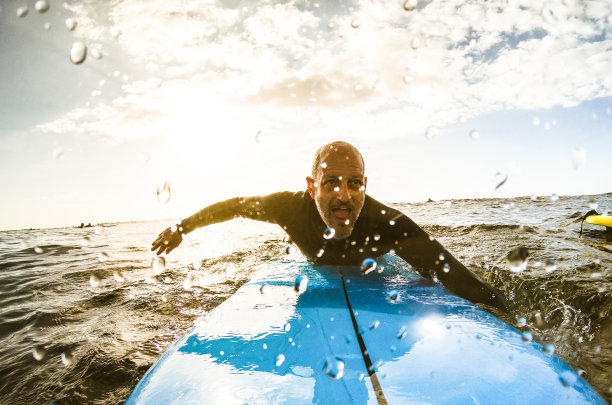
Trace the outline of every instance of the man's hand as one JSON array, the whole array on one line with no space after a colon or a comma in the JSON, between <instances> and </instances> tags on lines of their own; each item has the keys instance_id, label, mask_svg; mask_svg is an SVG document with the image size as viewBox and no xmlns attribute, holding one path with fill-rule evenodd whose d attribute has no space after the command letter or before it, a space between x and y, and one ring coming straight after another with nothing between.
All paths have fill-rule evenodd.
<instances>
[{"instance_id":1,"label":"man's hand","mask_svg":"<svg viewBox=\"0 0 612 405\"><path fill-rule=\"evenodd\" d=\"M169 227L159 234L158 238L152 243L152 251L159 249L156 254L160 255L165 252L165 253L169 253L177 247L182 241L182 236L179 230L174 227L171 228Z\"/></svg>"}]
</instances>

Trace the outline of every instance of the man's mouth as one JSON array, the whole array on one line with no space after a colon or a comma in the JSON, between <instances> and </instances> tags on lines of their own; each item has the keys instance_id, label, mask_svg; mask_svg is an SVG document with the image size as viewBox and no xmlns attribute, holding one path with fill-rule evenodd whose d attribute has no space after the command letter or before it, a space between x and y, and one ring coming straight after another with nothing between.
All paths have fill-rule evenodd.
<instances>
[{"instance_id":1,"label":"man's mouth","mask_svg":"<svg viewBox=\"0 0 612 405\"><path fill-rule=\"evenodd\" d=\"M331 210L334 217L337 221L343 224L349 219L351 213L351 209L347 207L343 207L339 208L334 208Z\"/></svg>"}]
</instances>

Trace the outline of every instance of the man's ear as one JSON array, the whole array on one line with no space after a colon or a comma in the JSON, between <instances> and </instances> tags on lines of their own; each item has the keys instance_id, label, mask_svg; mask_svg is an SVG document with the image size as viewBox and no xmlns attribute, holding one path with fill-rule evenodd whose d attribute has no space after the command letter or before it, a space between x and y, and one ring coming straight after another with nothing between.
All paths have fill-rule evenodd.
<instances>
[{"instance_id":1,"label":"man's ear","mask_svg":"<svg viewBox=\"0 0 612 405\"><path fill-rule=\"evenodd\" d=\"M307 185L307 190L309 193L312 199L315 199L315 191L314 180L310 177L306 177Z\"/></svg>"}]
</instances>

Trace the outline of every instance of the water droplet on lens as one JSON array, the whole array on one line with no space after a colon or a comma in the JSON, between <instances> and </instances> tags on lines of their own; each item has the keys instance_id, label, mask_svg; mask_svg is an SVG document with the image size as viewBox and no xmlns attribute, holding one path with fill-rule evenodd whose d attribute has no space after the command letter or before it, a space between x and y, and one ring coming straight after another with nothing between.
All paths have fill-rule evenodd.
<instances>
[{"instance_id":1,"label":"water droplet on lens","mask_svg":"<svg viewBox=\"0 0 612 405\"><path fill-rule=\"evenodd\" d=\"M421 43L421 41L419 37L416 37L412 39L411 44L412 49L416 50L417 49L420 47Z\"/></svg>"},{"instance_id":2,"label":"water droplet on lens","mask_svg":"<svg viewBox=\"0 0 612 405\"><path fill-rule=\"evenodd\" d=\"M267 284L262 284L260 288L260 293L263 295L268 295L270 292L270 286Z\"/></svg>"},{"instance_id":3,"label":"water droplet on lens","mask_svg":"<svg viewBox=\"0 0 612 405\"><path fill-rule=\"evenodd\" d=\"M336 186L336 188L335 186L333 190L336 192L339 192L340 191L340 187Z\"/></svg>"},{"instance_id":4,"label":"water droplet on lens","mask_svg":"<svg viewBox=\"0 0 612 405\"><path fill-rule=\"evenodd\" d=\"M444 253L440 253L439 256L439 260L442 261L445 259Z\"/></svg>"},{"instance_id":5,"label":"water droplet on lens","mask_svg":"<svg viewBox=\"0 0 612 405\"><path fill-rule=\"evenodd\" d=\"M33 350L32 354L35 360L39 361L43 360L46 354L46 350L40 347L35 347Z\"/></svg>"},{"instance_id":6,"label":"water droplet on lens","mask_svg":"<svg viewBox=\"0 0 612 405\"><path fill-rule=\"evenodd\" d=\"M571 387L576 383L578 378L574 372L567 370L562 372L559 375L559 379L563 386L566 387Z\"/></svg>"},{"instance_id":7,"label":"water droplet on lens","mask_svg":"<svg viewBox=\"0 0 612 405\"><path fill-rule=\"evenodd\" d=\"M401 340L406 337L408 331L406 327L401 327L398 332L397 337L397 339Z\"/></svg>"},{"instance_id":8,"label":"water droplet on lens","mask_svg":"<svg viewBox=\"0 0 612 405\"><path fill-rule=\"evenodd\" d=\"M300 294L304 293L307 289L308 281L308 277L305 275L300 275L296 277L294 284L294 290L299 294Z\"/></svg>"},{"instance_id":9,"label":"water droplet on lens","mask_svg":"<svg viewBox=\"0 0 612 405\"><path fill-rule=\"evenodd\" d=\"M66 352L61 353L61 359L62 363L66 366L70 366L73 363L74 359L72 354L70 351L66 351Z\"/></svg>"},{"instance_id":10,"label":"water droplet on lens","mask_svg":"<svg viewBox=\"0 0 612 405\"><path fill-rule=\"evenodd\" d=\"M233 263L230 263L225 266L224 270L227 277L233 277L236 271L235 266Z\"/></svg>"},{"instance_id":11,"label":"water droplet on lens","mask_svg":"<svg viewBox=\"0 0 612 405\"><path fill-rule=\"evenodd\" d=\"M539 126L540 124L540 118L538 117L533 117L532 122L533 125L535 126Z\"/></svg>"},{"instance_id":12,"label":"water droplet on lens","mask_svg":"<svg viewBox=\"0 0 612 405\"><path fill-rule=\"evenodd\" d=\"M480 133L478 131L474 130L473 129L470 133L470 135L471 139L475 140L480 138Z\"/></svg>"},{"instance_id":13,"label":"water droplet on lens","mask_svg":"<svg viewBox=\"0 0 612 405\"><path fill-rule=\"evenodd\" d=\"M319 258L323 256L324 252L324 249L320 249L318 253L317 252L317 257L319 257Z\"/></svg>"},{"instance_id":14,"label":"water droplet on lens","mask_svg":"<svg viewBox=\"0 0 612 405\"><path fill-rule=\"evenodd\" d=\"M361 267L361 271L364 275L369 273L376 269L376 265L377 265L375 260L371 258L367 258L362 262Z\"/></svg>"},{"instance_id":15,"label":"water droplet on lens","mask_svg":"<svg viewBox=\"0 0 612 405\"><path fill-rule=\"evenodd\" d=\"M584 149L578 147L573 150L572 157L572 161L574 170L578 170L586 164L586 153Z\"/></svg>"},{"instance_id":16,"label":"water droplet on lens","mask_svg":"<svg viewBox=\"0 0 612 405\"><path fill-rule=\"evenodd\" d=\"M357 29L355 28L359 28L360 24L359 20L355 18L351 22L351 27Z\"/></svg>"},{"instance_id":17,"label":"water droplet on lens","mask_svg":"<svg viewBox=\"0 0 612 405\"><path fill-rule=\"evenodd\" d=\"M395 223L395 220L391 219L389 222L389 223L391 226L395 225L396 221Z\"/></svg>"},{"instance_id":18,"label":"water droplet on lens","mask_svg":"<svg viewBox=\"0 0 612 405\"><path fill-rule=\"evenodd\" d=\"M403 6L404 10L408 11L412 11L416 9L418 4L418 0L406 0L403 4Z\"/></svg>"},{"instance_id":19,"label":"water droplet on lens","mask_svg":"<svg viewBox=\"0 0 612 405\"><path fill-rule=\"evenodd\" d=\"M524 343L525 342L531 342L533 338L533 336L531 332L530 331L526 331L522 333L521 337Z\"/></svg>"},{"instance_id":20,"label":"water droplet on lens","mask_svg":"<svg viewBox=\"0 0 612 405\"><path fill-rule=\"evenodd\" d=\"M171 197L171 188L169 183L167 182L162 183L164 184L158 185L156 192L158 201L162 204L167 204Z\"/></svg>"},{"instance_id":21,"label":"water droplet on lens","mask_svg":"<svg viewBox=\"0 0 612 405\"><path fill-rule=\"evenodd\" d=\"M398 290L394 289L395 290L391 290L388 294L389 300L394 303L398 301L400 297L400 294Z\"/></svg>"},{"instance_id":22,"label":"water droplet on lens","mask_svg":"<svg viewBox=\"0 0 612 405\"><path fill-rule=\"evenodd\" d=\"M522 317L519 317L517 321L518 321L518 326L520 327L524 327L526 324L526 318Z\"/></svg>"},{"instance_id":23,"label":"water droplet on lens","mask_svg":"<svg viewBox=\"0 0 612 405\"><path fill-rule=\"evenodd\" d=\"M449 263L445 263L443 267L443 271L446 273L448 273L450 270L450 265Z\"/></svg>"},{"instance_id":24,"label":"water droplet on lens","mask_svg":"<svg viewBox=\"0 0 612 405\"><path fill-rule=\"evenodd\" d=\"M38 254L42 254L44 251L41 247L37 246L34 247L34 252Z\"/></svg>"},{"instance_id":25,"label":"water droplet on lens","mask_svg":"<svg viewBox=\"0 0 612 405\"><path fill-rule=\"evenodd\" d=\"M283 364L285 360L285 356L283 354L279 354L278 356L277 354L275 361L275 365L278 367Z\"/></svg>"},{"instance_id":26,"label":"water droplet on lens","mask_svg":"<svg viewBox=\"0 0 612 405\"><path fill-rule=\"evenodd\" d=\"M98 261L102 263L107 261L109 257L107 253L103 252L100 252L98 255Z\"/></svg>"},{"instance_id":27,"label":"water droplet on lens","mask_svg":"<svg viewBox=\"0 0 612 405\"><path fill-rule=\"evenodd\" d=\"M413 77L409 75L404 75L402 78L403 82L407 85L411 84L413 81Z\"/></svg>"},{"instance_id":28,"label":"water droplet on lens","mask_svg":"<svg viewBox=\"0 0 612 405\"><path fill-rule=\"evenodd\" d=\"M555 259L550 258L546 260L545 269L547 273L551 273L555 271L557 268L557 267Z\"/></svg>"},{"instance_id":29,"label":"water droplet on lens","mask_svg":"<svg viewBox=\"0 0 612 405\"><path fill-rule=\"evenodd\" d=\"M335 229L330 227L329 227L324 231L323 236L326 239L332 239L335 235Z\"/></svg>"},{"instance_id":30,"label":"water droplet on lens","mask_svg":"<svg viewBox=\"0 0 612 405\"><path fill-rule=\"evenodd\" d=\"M114 280L118 283L120 283L124 281L125 279L123 273L119 271L115 271L113 274Z\"/></svg>"},{"instance_id":31,"label":"water droplet on lens","mask_svg":"<svg viewBox=\"0 0 612 405\"><path fill-rule=\"evenodd\" d=\"M101 279L97 276L98 275L92 274L89 281L92 288L97 288L101 283Z\"/></svg>"},{"instance_id":32,"label":"water droplet on lens","mask_svg":"<svg viewBox=\"0 0 612 405\"><path fill-rule=\"evenodd\" d=\"M71 62L75 64L80 64L84 62L86 58L87 52L87 47L82 41L78 41L73 43L70 49L69 54Z\"/></svg>"},{"instance_id":33,"label":"water droplet on lens","mask_svg":"<svg viewBox=\"0 0 612 405\"><path fill-rule=\"evenodd\" d=\"M430 126L426 128L425 136L427 139L431 139L439 135L439 131L437 127L435 126Z\"/></svg>"},{"instance_id":34,"label":"water droplet on lens","mask_svg":"<svg viewBox=\"0 0 612 405\"><path fill-rule=\"evenodd\" d=\"M291 324L290 323L286 323L283 327L283 330L287 332L290 331L291 327Z\"/></svg>"},{"instance_id":35,"label":"water droplet on lens","mask_svg":"<svg viewBox=\"0 0 612 405\"><path fill-rule=\"evenodd\" d=\"M342 378L344 374L345 364L343 360L338 357L327 357L324 366L324 371L327 376L333 379L338 379Z\"/></svg>"},{"instance_id":36,"label":"water droplet on lens","mask_svg":"<svg viewBox=\"0 0 612 405\"><path fill-rule=\"evenodd\" d=\"M72 18L68 18L65 20L65 24L66 28L70 31L72 31L76 28L77 24L76 20L75 20Z\"/></svg>"},{"instance_id":37,"label":"water droplet on lens","mask_svg":"<svg viewBox=\"0 0 612 405\"><path fill-rule=\"evenodd\" d=\"M36 1L34 6L37 12L38 11L40 13L44 13L48 11L49 9L49 3L45 0L39 0L37 1Z\"/></svg>"},{"instance_id":38,"label":"water droplet on lens","mask_svg":"<svg viewBox=\"0 0 612 405\"><path fill-rule=\"evenodd\" d=\"M370 330L374 330L375 329L379 326L380 322L377 320L376 320L372 322L369 327Z\"/></svg>"},{"instance_id":39,"label":"water droplet on lens","mask_svg":"<svg viewBox=\"0 0 612 405\"><path fill-rule=\"evenodd\" d=\"M517 247L508 253L506 260L508 264L511 271L515 273L519 273L524 271L527 267L528 261L528 256L529 252L527 248L523 247Z\"/></svg>"},{"instance_id":40,"label":"water droplet on lens","mask_svg":"<svg viewBox=\"0 0 612 405\"><path fill-rule=\"evenodd\" d=\"M494 178L495 190L499 189L502 185L504 185L508 178L508 176L506 173L502 172L496 172Z\"/></svg>"},{"instance_id":41,"label":"water droplet on lens","mask_svg":"<svg viewBox=\"0 0 612 405\"><path fill-rule=\"evenodd\" d=\"M289 245L285 248L285 252L287 255L291 255L295 251L295 247L293 245Z\"/></svg>"},{"instance_id":42,"label":"water droplet on lens","mask_svg":"<svg viewBox=\"0 0 612 405\"><path fill-rule=\"evenodd\" d=\"M160 256L157 256L152 259L151 269L152 267L153 272L155 275L159 275L163 273L166 269L166 265L165 258Z\"/></svg>"},{"instance_id":43,"label":"water droplet on lens","mask_svg":"<svg viewBox=\"0 0 612 405\"><path fill-rule=\"evenodd\" d=\"M186 290L190 290L193 286L194 277L191 273L187 273L187 274L183 282L183 289Z\"/></svg>"},{"instance_id":44,"label":"water droplet on lens","mask_svg":"<svg viewBox=\"0 0 612 405\"><path fill-rule=\"evenodd\" d=\"M555 352L555 348L553 344L548 344L543 347L543 352L547 354L553 354Z\"/></svg>"},{"instance_id":45,"label":"water droplet on lens","mask_svg":"<svg viewBox=\"0 0 612 405\"><path fill-rule=\"evenodd\" d=\"M52 153L53 159L58 159L63 155L64 151L64 149L60 147L57 147L53 149Z\"/></svg>"},{"instance_id":46,"label":"water droplet on lens","mask_svg":"<svg viewBox=\"0 0 612 405\"><path fill-rule=\"evenodd\" d=\"M103 57L102 52L97 48L92 48L91 51L91 55L94 59L99 60Z\"/></svg>"},{"instance_id":47,"label":"water droplet on lens","mask_svg":"<svg viewBox=\"0 0 612 405\"><path fill-rule=\"evenodd\" d=\"M28 13L28 11L29 11L27 6L23 6L18 8L16 13L18 17L23 18L21 17L25 17Z\"/></svg>"},{"instance_id":48,"label":"water droplet on lens","mask_svg":"<svg viewBox=\"0 0 612 405\"><path fill-rule=\"evenodd\" d=\"M327 163L324 162L320 164L321 169L322 168L326 168L327 167Z\"/></svg>"}]
</instances>

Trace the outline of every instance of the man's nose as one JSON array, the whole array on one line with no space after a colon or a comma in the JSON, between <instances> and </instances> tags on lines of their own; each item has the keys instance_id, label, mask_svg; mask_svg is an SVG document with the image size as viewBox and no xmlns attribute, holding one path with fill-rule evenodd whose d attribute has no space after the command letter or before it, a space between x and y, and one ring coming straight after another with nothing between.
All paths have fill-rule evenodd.
<instances>
[{"instance_id":1,"label":"man's nose","mask_svg":"<svg viewBox=\"0 0 612 405\"><path fill-rule=\"evenodd\" d=\"M341 201L347 201L351 198L348 186L348 182L344 181L342 181L339 187L339 190L337 194L337 198Z\"/></svg>"}]
</instances>

